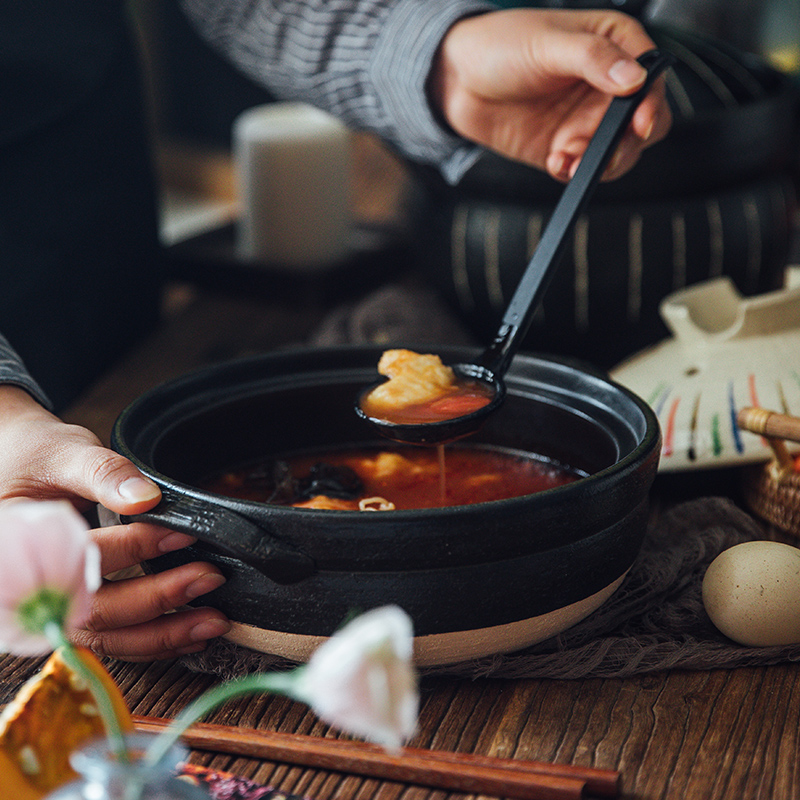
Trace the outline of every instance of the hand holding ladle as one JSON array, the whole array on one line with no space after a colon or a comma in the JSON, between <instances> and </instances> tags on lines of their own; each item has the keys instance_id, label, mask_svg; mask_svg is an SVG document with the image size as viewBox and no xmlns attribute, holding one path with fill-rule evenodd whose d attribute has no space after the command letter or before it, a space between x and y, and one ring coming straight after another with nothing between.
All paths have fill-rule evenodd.
<instances>
[{"instance_id":1,"label":"hand holding ladle","mask_svg":"<svg viewBox=\"0 0 800 800\"><path fill-rule=\"evenodd\" d=\"M369 387L357 400L356 413L373 425L387 438L408 443L433 445L456 440L472 433L502 404L506 393L504 376L530 325L533 316L555 271L562 258L574 226L600 179L636 109L660 74L675 61L669 53L653 50L642 55L638 60L648 73L644 83L634 94L624 97L615 97L590 141L574 175L565 188L554 210L531 259L506 310L493 341L475 362L452 365L457 381L477 383L487 388L490 399L487 404L469 414L423 423L398 423L367 414L362 407L363 400L375 386Z\"/></svg>"}]
</instances>

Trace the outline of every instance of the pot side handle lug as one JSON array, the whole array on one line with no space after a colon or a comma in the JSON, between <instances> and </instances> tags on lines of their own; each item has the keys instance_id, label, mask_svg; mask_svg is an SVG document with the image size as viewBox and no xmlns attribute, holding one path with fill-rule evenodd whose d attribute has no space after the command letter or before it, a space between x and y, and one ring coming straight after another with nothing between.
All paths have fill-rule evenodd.
<instances>
[{"instance_id":1,"label":"pot side handle lug","mask_svg":"<svg viewBox=\"0 0 800 800\"><path fill-rule=\"evenodd\" d=\"M299 582L316 572L316 565L309 556L276 540L271 534L236 512L223 508L211 509L203 502L190 497L176 497L164 492L160 503L151 510L135 515L121 517L122 522L147 522L170 528L190 535L205 543L212 545L225 555L241 560L256 569L276 583L287 584Z\"/></svg>"}]
</instances>

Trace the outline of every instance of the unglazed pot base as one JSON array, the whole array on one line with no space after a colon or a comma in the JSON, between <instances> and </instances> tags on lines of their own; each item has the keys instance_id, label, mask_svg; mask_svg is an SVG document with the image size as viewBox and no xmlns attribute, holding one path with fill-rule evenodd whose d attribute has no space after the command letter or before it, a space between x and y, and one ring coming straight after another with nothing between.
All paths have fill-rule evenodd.
<instances>
[{"instance_id":1,"label":"unglazed pot base","mask_svg":"<svg viewBox=\"0 0 800 800\"><path fill-rule=\"evenodd\" d=\"M606 601L621 584L627 572L591 596L546 614L515 622L478 629L420 636L414 639L414 661L418 667L440 666L502 653L512 652L544 640L565 630L582 620ZM297 634L263 629L234 621L232 630L224 637L234 643L262 652L299 662L305 662L326 637Z\"/></svg>"}]
</instances>

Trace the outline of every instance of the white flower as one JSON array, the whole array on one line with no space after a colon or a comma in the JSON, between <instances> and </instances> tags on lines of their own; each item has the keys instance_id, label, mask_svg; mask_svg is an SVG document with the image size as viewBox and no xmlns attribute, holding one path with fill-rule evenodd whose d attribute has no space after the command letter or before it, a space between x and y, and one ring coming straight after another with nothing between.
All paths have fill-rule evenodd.
<instances>
[{"instance_id":1,"label":"white flower","mask_svg":"<svg viewBox=\"0 0 800 800\"><path fill-rule=\"evenodd\" d=\"M395 606L387 606L369 611L350 622L316 650L305 667L299 670L292 691L293 695L309 705L322 720L342 730L396 750L414 733L417 721L419 702L416 674L412 664L413 630L411 620L403 610Z\"/></svg>"},{"instance_id":2,"label":"white flower","mask_svg":"<svg viewBox=\"0 0 800 800\"><path fill-rule=\"evenodd\" d=\"M45 625L54 622L60 629L80 626L88 613L91 597L101 584L100 555L96 546L90 541L88 524L68 501L19 501L3 506L0 510L0 650L26 656L44 654L52 650L52 643L44 635Z\"/></svg>"}]
</instances>

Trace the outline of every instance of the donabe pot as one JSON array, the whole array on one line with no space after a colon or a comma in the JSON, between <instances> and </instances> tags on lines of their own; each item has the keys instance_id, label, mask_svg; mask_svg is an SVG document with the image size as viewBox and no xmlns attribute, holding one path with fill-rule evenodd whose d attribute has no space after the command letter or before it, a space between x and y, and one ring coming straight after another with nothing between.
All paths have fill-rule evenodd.
<instances>
[{"instance_id":1,"label":"donabe pot","mask_svg":"<svg viewBox=\"0 0 800 800\"><path fill-rule=\"evenodd\" d=\"M527 355L517 356L507 376L508 399L470 441L540 455L590 473L575 483L520 498L450 508L379 512L296 509L228 498L196 488L203 477L253 460L300 451L375 444L376 434L352 409L358 392L376 379L381 349L367 346L282 352L218 365L155 388L132 403L120 416L113 429L112 445L161 486L164 498L153 512L134 518L153 521L197 536L197 546L147 562L155 572L195 559L216 563L228 579L223 587L201 598L237 622L229 638L259 650L301 661L353 613L389 603L401 605L414 619L416 655L419 664L443 664L520 648L566 629L599 606L617 587L639 552L646 522L648 494L657 469L660 444L658 422L646 403L601 375L569 363ZM445 362L465 362L479 354L469 348L438 348Z\"/></svg>"}]
</instances>

